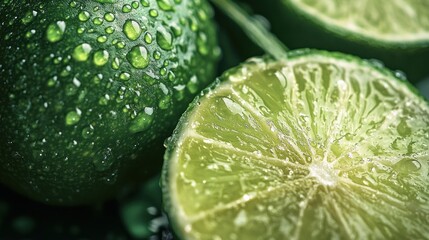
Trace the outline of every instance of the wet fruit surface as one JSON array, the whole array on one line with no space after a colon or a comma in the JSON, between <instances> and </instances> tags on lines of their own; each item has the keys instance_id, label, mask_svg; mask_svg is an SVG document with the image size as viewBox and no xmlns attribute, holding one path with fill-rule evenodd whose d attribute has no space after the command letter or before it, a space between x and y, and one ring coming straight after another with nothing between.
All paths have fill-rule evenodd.
<instances>
[{"instance_id":1,"label":"wet fruit surface","mask_svg":"<svg viewBox=\"0 0 429 240\"><path fill-rule=\"evenodd\" d=\"M429 149L429 106L411 87L384 68L348 55L318 51L300 51L289 52L289 59L281 61L253 59L225 73L218 82L196 99L184 115L168 144L162 184L167 210L176 232L185 239L378 239L411 238L424 239L428 237L429 195L428 175Z\"/></svg>"},{"instance_id":2,"label":"wet fruit surface","mask_svg":"<svg viewBox=\"0 0 429 240\"><path fill-rule=\"evenodd\" d=\"M32 198L53 204L76 204L100 200L109 195L132 174L144 175L150 168L150 156L146 156L149 165L144 166L137 171L135 167L144 152L149 155L153 142L162 140L175 124L178 117L198 90L212 80L218 53L210 8L204 0L145 0L126 3L119 1L51 1L24 3L17 1L3 0L0 4L1 21L0 68L0 132L5 136L0 139L0 179L7 185Z\"/></svg>"},{"instance_id":3,"label":"wet fruit surface","mask_svg":"<svg viewBox=\"0 0 429 240\"><path fill-rule=\"evenodd\" d=\"M426 63L429 59L429 14L426 10L429 6L427 1L413 0L404 1L394 0L388 2L382 1L370 1L354 2L339 0L323 0L319 1L307 0L288 0L264 2L256 0L247 0L254 11L268 19L272 30L290 49L309 48L323 49L331 51L338 51L355 55L367 59L379 59L389 68L393 70L400 70L406 73L408 79L413 82L417 82L429 74Z\"/></svg>"}]
</instances>

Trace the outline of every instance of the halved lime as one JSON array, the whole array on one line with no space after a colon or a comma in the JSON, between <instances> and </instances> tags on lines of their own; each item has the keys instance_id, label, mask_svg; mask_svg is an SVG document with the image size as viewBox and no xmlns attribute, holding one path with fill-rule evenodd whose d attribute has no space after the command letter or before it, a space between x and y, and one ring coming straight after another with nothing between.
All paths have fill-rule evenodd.
<instances>
[{"instance_id":1,"label":"halved lime","mask_svg":"<svg viewBox=\"0 0 429 240\"><path fill-rule=\"evenodd\" d=\"M324 25L328 29L339 34L343 34L347 37L354 37L359 38L363 41L369 41L373 44L379 44L383 47L401 46L412 45L429 44L429 1L421 0L361 1L329 0L283 0L283 2L298 11L317 22Z\"/></svg>"},{"instance_id":2,"label":"halved lime","mask_svg":"<svg viewBox=\"0 0 429 240\"><path fill-rule=\"evenodd\" d=\"M377 0L365 1L329 0L285 0L271 1L245 0L251 3L255 11L262 14L269 19L272 24L273 30L290 48L300 48L307 47L345 52L366 58L375 58L380 60L392 69L398 69L406 72L412 81L417 81L429 73L427 65L429 58L429 1L423 0L399 0L385 1Z\"/></svg>"},{"instance_id":3,"label":"halved lime","mask_svg":"<svg viewBox=\"0 0 429 240\"><path fill-rule=\"evenodd\" d=\"M311 50L289 52L289 59L284 61L255 58L227 72L213 85L196 99L183 116L167 147L162 184L166 209L176 233L184 239L428 239L429 233L429 105L405 82L396 78L389 71L357 58L342 54Z\"/></svg>"}]
</instances>

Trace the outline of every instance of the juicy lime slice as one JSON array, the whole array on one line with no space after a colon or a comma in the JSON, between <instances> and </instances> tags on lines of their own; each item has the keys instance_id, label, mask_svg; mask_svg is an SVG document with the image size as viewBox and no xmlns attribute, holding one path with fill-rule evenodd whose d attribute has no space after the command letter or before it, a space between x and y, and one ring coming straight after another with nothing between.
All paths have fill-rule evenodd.
<instances>
[{"instance_id":1,"label":"juicy lime slice","mask_svg":"<svg viewBox=\"0 0 429 240\"><path fill-rule=\"evenodd\" d=\"M168 142L162 182L166 210L178 235L184 239L344 239L428 238L429 230L429 105L406 83L397 79L388 71L351 56L336 53L302 50L289 53L289 59L285 61L254 59L226 73L210 88L197 98L183 116L175 132Z\"/></svg>"},{"instance_id":2,"label":"juicy lime slice","mask_svg":"<svg viewBox=\"0 0 429 240\"><path fill-rule=\"evenodd\" d=\"M366 39L388 43L405 44L403 43L429 42L429 1L423 0L410 0L406 1L402 0L382 1L359 1L327 0L323 1L317 0L284 0L285 3L289 4L297 10L336 31L344 32L344 34L354 34Z\"/></svg>"},{"instance_id":3,"label":"juicy lime slice","mask_svg":"<svg viewBox=\"0 0 429 240\"><path fill-rule=\"evenodd\" d=\"M413 82L417 82L429 74L429 69L427 65L429 58L429 1L424 0L360 1L332 0L286 0L270 1L246 0L258 14L262 14L269 20L272 31L291 49L312 48L343 52L364 58L381 60L388 68L405 72L408 79ZM236 48L241 49L244 44L239 44ZM227 0L211 0L218 2Z\"/></svg>"}]
</instances>

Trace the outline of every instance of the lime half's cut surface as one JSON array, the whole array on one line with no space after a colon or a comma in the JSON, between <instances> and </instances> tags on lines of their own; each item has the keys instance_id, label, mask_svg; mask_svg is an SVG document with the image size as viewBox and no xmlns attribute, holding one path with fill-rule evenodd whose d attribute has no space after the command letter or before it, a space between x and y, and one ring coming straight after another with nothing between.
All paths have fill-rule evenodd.
<instances>
[{"instance_id":1,"label":"lime half's cut surface","mask_svg":"<svg viewBox=\"0 0 429 240\"><path fill-rule=\"evenodd\" d=\"M290 49L312 48L343 52L368 59L379 59L392 70L400 70L406 73L408 79L414 83L429 75L429 69L427 63L429 59L429 0L393 0L389 1L375 0L350 1L346 0L286 0L268 1L246 0L252 7L254 11L267 17L271 24L272 30Z\"/></svg>"},{"instance_id":2,"label":"lime half's cut surface","mask_svg":"<svg viewBox=\"0 0 429 240\"><path fill-rule=\"evenodd\" d=\"M396 45L413 45L425 43L427 47L429 43L429 1L423 0L400 0L382 1L372 0L356 1L334 0L283 0L283 2L289 5L298 11L320 23L325 25L329 30L347 35L354 34L355 37L359 37L366 41L376 41L383 45L389 44Z\"/></svg>"},{"instance_id":3,"label":"lime half's cut surface","mask_svg":"<svg viewBox=\"0 0 429 240\"><path fill-rule=\"evenodd\" d=\"M429 106L407 83L395 78L388 70L376 67L365 61L343 54L309 50L289 52L289 59L284 61L253 59L238 67L227 72L213 85L194 101L182 118L172 137L168 141L162 184L167 212L178 235L184 239L340 239L429 238L429 232L429 127Z\"/></svg>"}]
</instances>

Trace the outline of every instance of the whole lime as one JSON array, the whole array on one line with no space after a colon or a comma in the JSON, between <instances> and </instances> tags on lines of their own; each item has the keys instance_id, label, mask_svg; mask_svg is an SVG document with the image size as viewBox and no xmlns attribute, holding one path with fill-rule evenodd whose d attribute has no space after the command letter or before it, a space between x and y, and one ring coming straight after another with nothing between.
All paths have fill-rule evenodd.
<instances>
[{"instance_id":1,"label":"whole lime","mask_svg":"<svg viewBox=\"0 0 429 240\"><path fill-rule=\"evenodd\" d=\"M0 50L0 131L2 135L0 142L0 180L9 187L31 198L51 204L74 205L100 201L113 194L134 175L145 175L155 166L161 166L161 159L150 158L164 138L172 130L180 115L197 92L212 80L219 52L212 16L212 10L205 0L157 0L123 1L112 0L74 1L28 1L2 0L0 4L1 27Z\"/></svg>"}]
</instances>

